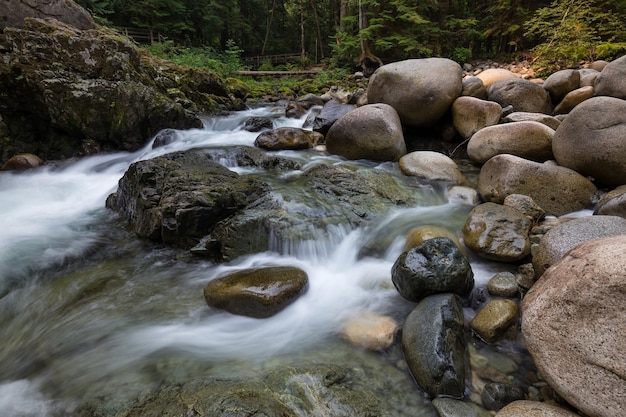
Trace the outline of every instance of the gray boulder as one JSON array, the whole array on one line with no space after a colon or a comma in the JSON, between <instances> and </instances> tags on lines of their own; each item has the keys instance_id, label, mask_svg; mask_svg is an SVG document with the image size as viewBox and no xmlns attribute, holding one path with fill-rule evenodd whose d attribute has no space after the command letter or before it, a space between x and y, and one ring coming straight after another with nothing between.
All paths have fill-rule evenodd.
<instances>
[{"instance_id":1,"label":"gray boulder","mask_svg":"<svg viewBox=\"0 0 626 417\"><path fill-rule=\"evenodd\" d=\"M543 84L543 88L549 92L553 103L558 104L566 95L580 86L580 80L581 76L579 70L569 69L557 71L546 78Z\"/></svg>"},{"instance_id":2,"label":"gray boulder","mask_svg":"<svg viewBox=\"0 0 626 417\"><path fill-rule=\"evenodd\" d=\"M0 29L7 27L25 27L25 18L49 18L54 19L82 30L95 29L96 25L92 17L87 11L72 0L35 1L21 0L5 0L0 12Z\"/></svg>"},{"instance_id":3,"label":"gray boulder","mask_svg":"<svg viewBox=\"0 0 626 417\"><path fill-rule=\"evenodd\" d=\"M593 183L583 176L570 169L545 163L543 164L527 160L513 155L502 154L494 157L487 161L480 170L477 187L479 193L484 201L503 203L507 196L513 194L522 194L530 196L548 215L559 216L584 209L589 207L597 190Z\"/></svg>"},{"instance_id":4,"label":"gray boulder","mask_svg":"<svg viewBox=\"0 0 626 417\"><path fill-rule=\"evenodd\" d=\"M552 388L566 401L588 416L610 417L626 415L626 373L624 367L624 347L626 343L626 323L622 315L626 308L626 256L626 234L584 242L572 250L563 258L544 273L522 300L522 330L526 346L541 374Z\"/></svg>"},{"instance_id":5,"label":"gray boulder","mask_svg":"<svg viewBox=\"0 0 626 417\"><path fill-rule=\"evenodd\" d=\"M465 245L484 258L507 262L520 260L530 255L530 245L529 232L532 225L530 220L522 213L513 208L493 203L485 203L472 208L462 229Z\"/></svg>"},{"instance_id":6,"label":"gray boulder","mask_svg":"<svg viewBox=\"0 0 626 417\"><path fill-rule=\"evenodd\" d=\"M454 242L446 237L436 237L425 241L419 245L404 252L398 257L393 266L391 272L392 282L402 297L410 301L416 302L432 294L448 292L466 296L474 286L473 274L470 264Z\"/></svg>"},{"instance_id":7,"label":"gray boulder","mask_svg":"<svg viewBox=\"0 0 626 417\"><path fill-rule=\"evenodd\" d=\"M452 113L453 125L462 138L468 138L481 129L498 123L502 114L502 107L497 103L472 97L461 96L455 100L452 106Z\"/></svg>"},{"instance_id":8,"label":"gray boulder","mask_svg":"<svg viewBox=\"0 0 626 417\"><path fill-rule=\"evenodd\" d=\"M533 257L533 264L537 277L541 276L550 266L558 262L569 250L586 241L604 237L626 234L626 219L615 216L595 215L570 220L566 222L553 227L543 236Z\"/></svg>"},{"instance_id":9,"label":"gray boulder","mask_svg":"<svg viewBox=\"0 0 626 417\"><path fill-rule=\"evenodd\" d=\"M311 131L300 128L290 127L282 127L263 132L256 137L254 145L260 148L268 150L293 150L310 149L323 142L324 138L321 133Z\"/></svg>"},{"instance_id":10,"label":"gray boulder","mask_svg":"<svg viewBox=\"0 0 626 417\"><path fill-rule=\"evenodd\" d=\"M464 79L462 83L462 87L461 96L475 97L479 99L486 100L487 98L487 90L481 79L477 77L472 76Z\"/></svg>"},{"instance_id":11,"label":"gray boulder","mask_svg":"<svg viewBox=\"0 0 626 417\"><path fill-rule=\"evenodd\" d=\"M326 136L326 146L329 153L339 155L349 159L367 159L377 161L396 161L406 154L406 147L401 123L396 110L388 104L379 103L370 104L359 107L344 115L332 125Z\"/></svg>"},{"instance_id":12,"label":"gray boulder","mask_svg":"<svg viewBox=\"0 0 626 417\"><path fill-rule=\"evenodd\" d=\"M524 112L513 112L503 117L502 121L506 123L512 122L531 121L542 123L551 128L556 130L561 123L560 120L553 116L540 113Z\"/></svg>"},{"instance_id":13,"label":"gray boulder","mask_svg":"<svg viewBox=\"0 0 626 417\"><path fill-rule=\"evenodd\" d=\"M464 321L461 300L457 295L447 294L437 294L423 299L407 317L402 330L402 344L408 366L419 387L432 397L443 396L455 398L462 398L465 393L466 364L469 358L464 331Z\"/></svg>"},{"instance_id":14,"label":"gray boulder","mask_svg":"<svg viewBox=\"0 0 626 417\"><path fill-rule=\"evenodd\" d=\"M488 89L488 99L498 103L503 107L512 106L514 112L530 112L550 114L552 111L552 102L549 93L540 85L524 79L518 78L495 81Z\"/></svg>"},{"instance_id":15,"label":"gray boulder","mask_svg":"<svg viewBox=\"0 0 626 417\"><path fill-rule=\"evenodd\" d=\"M626 99L626 55L609 63L602 69L595 82L595 87L596 95L601 96L608 96L622 99Z\"/></svg>"},{"instance_id":16,"label":"gray boulder","mask_svg":"<svg viewBox=\"0 0 626 417\"><path fill-rule=\"evenodd\" d=\"M258 318L266 318L274 315L281 311L307 291L308 287L308 276L303 270L291 267L266 267L240 270L211 280L204 288L204 297L209 306L225 310L234 314Z\"/></svg>"},{"instance_id":17,"label":"gray boulder","mask_svg":"<svg viewBox=\"0 0 626 417\"><path fill-rule=\"evenodd\" d=\"M470 159L475 163L482 164L498 154L512 154L530 160L542 162L553 158L552 153L552 141L555 131L544 124L533 121L523 121L500 124L486 127L476 132L470 139L467 146L467 152Z\"/></svg>"},{"instance_id":18,"label":"gray boulder","mask_svg":"<svg viewBox=\"0 0 626 417\"><path fill-rule=\"evenodd\" d=\"M454 160L447 156L439 152L429 151L415 151L402 156L399 161L400 170L407 176L413 176L428 181L443 181L458 185L467 183L468 181Z\"/></svg>"},{"instance_id":19,"label":"gray boulder","mask_svg":"<svg viewBox=\"0 0 626 417\"><path fill-rule=\"evenodd\" d=\"M626 101L611 97L593 97L581 103L572 110L556 131L553 141L553 153L558 164L576 171L583 175L593 177L598 183L609 186L615 186L626 184Z\"/></svg>"},{"instance_id":20,"label":"gray boulder","mask_svg":"<svg viewBox=\"0 0 626 417\"><path fill-rule=\"evenodd\" d=\"M433 125L441 119L461 92L462 88L462 69L459 64L451 60L443 58L427 58L400 61L381 66L370 78L367 93L368 103L386 103L395 108L403 124L410 126L428 126Z\"/></svg>"},{"instance_id":21,"label":"gray boulder","mask_svg":"<svg viewBox=\"0 0 626 417\"><path fill-rule=\"evenodd\" d=\"M564 408L551 403L526 400L518 400L507 405L496 414L496 417L577 417L580 415Z\"/></svg>"},{"instance_id":22,"label":"gray boulder","mask_svg":"<svg viewBox=\"0 0 626 417\"><path fill-rule=\"evenodd\" d=\"M352 104L346 104L337 99L333 98L324 104L319 114L315 118L312 125L312 130L325 135L333 124L345 114L355 109L356 106Z\"/></svg>"},{"instance_id":23,"label":"gray boulder","mask_svg":"<svg viewBox=\"0 0 626 417\"><path fill-rule=\"evenodd\" d=\"M621 186L603 195L595 206L594 214L620 216L618 217L626 218L626 186Z\"/></svg>"}]
</instances>

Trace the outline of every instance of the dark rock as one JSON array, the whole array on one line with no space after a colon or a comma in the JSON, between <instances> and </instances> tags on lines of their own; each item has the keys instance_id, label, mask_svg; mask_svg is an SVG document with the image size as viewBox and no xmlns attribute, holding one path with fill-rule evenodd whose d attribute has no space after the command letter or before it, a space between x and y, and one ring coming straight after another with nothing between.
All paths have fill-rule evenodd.
<instances>
[{"instance_id":1,"label":"dark rock","mask_svg":"<svg viewBox=\"0 0 626 417\"><path fill-rule=\"evenodd\" d=\"M481 399L484 407L489 410L499 410L511 402L525 399L525 394L522 388L506 383L496 383L495 382L486 384L481 395Z\"/></svg>"},{"instance_id":2,"label":"dark rock","mask_svg":"<svg viewBox=\"0 0 626 417\"><path fill-rule=\"evenodd\" d=\"M17 0L5 0L0 13L0 29L7 27L25 27L24 18L47 18L54 19L82 30L94 29L96 26L94 20L87 11L72 0L39 1Z\"/></svg>"},{"instance_id":3,"label":"dark rock","mask_svg":"<svg viewBox=\"0 0 626 417\"><path fill-rule=\"evenodd\" d=\"M162 147L177 141L180 139L180 135L178 131L174 129L164 129L158 133L154 138L152 146L153 149L160 147Z\"/></svg>"},{"instance_id":4,"label":"dark rock","mask_svg":"<svg viewBox=\"0 0 626 417\"><path fill-rule=\"evenodd\" d=\"M448 294L439 294L430 296L422 300L408 316L403 327L402 342L406 360L410 370L420 388L432 397L445 396L460 398L464 396L466 369L468 355L463 326L464 322L462 307L459 296Z\"/></svg>"},{"instance_id":5,"label":"dark rock","mask_svg":"<svg viewBox=\"0 0 626 417\"><path fill-rule=\"evenodd\" d=\"M486 100L488 96L487 94L487 90L483 83L481 79L477 77L470 77L462 81L462 87L461 96L465 96L474 97L479 99Z\"/></svg>"},{"instance_id":6,"label":"dark rock","mask_svg":"<svg viewBox=\"0 0 626 417\"><path fill-rule=\"evenodd\" d=\"M432 402L440 417L491 417L488 411L471 402L465 402L450 398L440 397L433 400Z\"/></svg>"},{"instance_id":7,"label":"dark rock","mask_svg":"<svg viewBox=\"0 0 626 417\"><path fill-rule=\"evenodd\" d=\"M403 252L394 263L391 273L394 285L400 294L407 300L416 302L432 294L447 292L453 292L462 295L466 295L472 290L474 282L473 275L470 264L454 242L446 237L436 237L425 241L418 246Z\"/></svg>"},{"instance_id":8,"label":"dark rock","mask_svg":"<svg viewBox=\"0 0 626 417\"><path fill-rule=\"evenodd\" d=\"M246 119L242 128L247 131L252 132L258 132L267 129L273 129L274 125L272 120L268 118L262 117L253 117Z\"/></svg>"},{"instance_id":9,"label":"dark rock","mask_svg":"<svg viewBox=\"0 0 626 417\"><path fill-rule=\"evenodd\" d=\"M282 127L261 133L255 140L254 144L258 147L269 150L293 150L310 149L323 142L324 138L322 134L304 129L292 127Z\"/></svg>"},{"instance_id":10,"label":"dark rock","mask_svg":"<svg viewBox=\"0 0 626 417\"><path fill-rule=\"evenodd\" d=\"M313 131L315 131L325 135L333 124L340 118L347 113L355 109L356 105L345 104L336 99L330 99L322 108L320 113L314 119L312 127Z\"/></svg>"},{"instance_id":11,"label":"dark rock","mask_svg":"<svg viewBox=\"0 0 626 417\"><path fill-rule=\"evenodd\" d=\"M285 267L266 267L241 270L212 280L204 287L204 297L209 306L225 310L234 314L243 315L258 318L266 318L276 314L292 303L308 290L308 278L307 273L297 268Z\"/></svg>"}]
</instances>

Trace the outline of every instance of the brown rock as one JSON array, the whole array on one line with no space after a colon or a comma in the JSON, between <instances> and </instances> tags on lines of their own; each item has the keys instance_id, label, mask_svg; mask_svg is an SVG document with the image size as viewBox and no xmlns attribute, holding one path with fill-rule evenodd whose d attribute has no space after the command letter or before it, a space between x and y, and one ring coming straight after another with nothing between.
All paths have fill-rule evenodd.
<instances>
[{"instance_id":1,"label":"brown rock","mask_svg":"<svg viewBox=\"0 0 626 417\"><path fill-rule=\"evenodd\" d=\"M489 343L495 343L509 333L515 336L518 318L518 309L517 305L514 301L506 299L497 299L489 302L481 309L478 312L470 324L471 329L479 335L484 340Z\"/></svg>"},{"instance_id":2,"label":"brown rock","mask_svg":"<svg viewBox=\"0 0 626 417\"><path fill-rule=\"evenodd\" d=\"M33 154L27 153L25 154L19 154L12 157L4 163L0 169L2 171L16 170L19 171L33 168L38 167L44 164L44 160Z\"/></svg>"},{"instance_id":3,"label":"brown rock","mask_svg":"<svg viewBox=\"0 0 626 417\"><path fill-rule=\"evenodd\" d=\"M542 402L523 400L514 401L497 412L496 417L578 417L578 414L569 411L561 407L555 405Z\"/></svg>"},{"instance_id":4,"label":"brown rock","mask_svg":"<svg viewBox=\"0 0 626 417\"><path fill-rule=\"evenodd\" d=\"M324 140L324 136L320 133L293 127L283 127L261 133L255 140L254 145L263 149L274 150L296 150L313 148Z\"/></svg>"}]
</instances>

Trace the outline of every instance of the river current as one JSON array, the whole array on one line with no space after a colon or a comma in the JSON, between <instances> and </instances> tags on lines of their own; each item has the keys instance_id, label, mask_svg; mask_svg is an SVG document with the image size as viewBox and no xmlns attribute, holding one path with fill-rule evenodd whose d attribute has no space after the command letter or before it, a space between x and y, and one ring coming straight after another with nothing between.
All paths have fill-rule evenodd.
<instances>
[{"instance_id":1,"label":"river current","mask_svg":"<svg viewBox=\"0 0 626 417\"><path fill-rule=\"evenodd\" d=\"M205 120L205 129L179 131L177 142L153 150L151 140L139 152L105 154L67 161L20 173L0 172L0 402L0 414L13 417L50 417L68 414L73 408L97 398L108 397L112 404L129 401L163 383L198 375L245 375L285 356L314 351L327 356L324 346L337 343L336 333L348 316L367 311L397 316L400 321L411 306L400 299L390 280L390 268L401 251L404 242L401 233L410 225L435 224L459 231L470 208L448 203L443 189L428 187L414 189L422 194L423 205L389 212L375 225L354 229L335 227L317 241L296 242L221 265L181 255L177 251L139 239L126 229L117 215L104 207L106 199L131 163L168 152L199 147L252 146L257 135L240 128L246 119L253 116L272 117L276 126L301 127L306 119L288 119L269 106ZM292 306L270 319L258 320L210 310L203 301L202 288L208 281L226 271L269 264L297 266L308 272L311 289ZM359 257L359 251L369 238L383 233L393 237L383 257ZM280 153L287 158L333 164L341 159L309 151ZM477 286L485 283L499 267L472 259ZM222 163L244 176L256 173L233 165L229 160ZM372 164L372 169L397 170L389 164Z\"/></svg>"}]
</instances>

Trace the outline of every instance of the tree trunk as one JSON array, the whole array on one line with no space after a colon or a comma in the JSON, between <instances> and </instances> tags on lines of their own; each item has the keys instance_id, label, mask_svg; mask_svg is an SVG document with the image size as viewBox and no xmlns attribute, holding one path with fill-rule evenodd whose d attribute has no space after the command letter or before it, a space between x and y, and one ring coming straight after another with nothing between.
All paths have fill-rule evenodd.
<instances>
[{"instance_id":1,"label":"tree trunk","mask_svg":"<svg viewBox=\"0 0 626 417\"><path fill-rule=\"evenodd\" d=\"M371 53L368 41L362 32L368 27L368 23L365 6L364 7L361 0L359 0L359 35L361 51L361 56L359 62L363 72L364 76L368 77L379 67L384 64L380 59Z\"/></svg>"},{"instance_id":2,"label":"tree trunk","mask_svg":"<svg viewBox=\"0 0 626 417\"><path fill-rule=\"evenodd\" d=\"M276 0L273 0L271 9L267 19L267 25L266 29L265 36L261 52L262 57L265 53L266 48L269 38L270 30L273 18L275 8L275 4Z\"/></svg>"},{"instance_id":3,"label":"tree trunk","mask_svg":"<svg viewBox=\"0 0 626 417\"><path fill-rule=\"evenodd\" d=\"M315 0L310 0L310 4L312 8L314 16L316 26L317 30L317 43L319 46L319 48L321 59L324 59L324 50L323 45L324 45L321 32L321 29L318 16L317 9L315 4Z\"/></svg>"},{"instance_id":4,"label":"tree trunk","mask_svg":"<svg viewBox=\"0 0 626 417\"><path fill-rule=\"evenodd\" d=\"M301 61L303 65L305 61L305 35L304 14L304 1L306 0L300 0L300 12L301 16L300 20L301 38Z\"/></svg>"}]
</instances>

